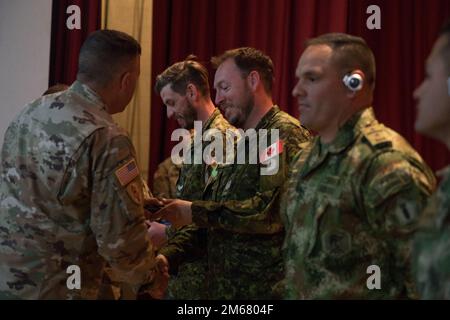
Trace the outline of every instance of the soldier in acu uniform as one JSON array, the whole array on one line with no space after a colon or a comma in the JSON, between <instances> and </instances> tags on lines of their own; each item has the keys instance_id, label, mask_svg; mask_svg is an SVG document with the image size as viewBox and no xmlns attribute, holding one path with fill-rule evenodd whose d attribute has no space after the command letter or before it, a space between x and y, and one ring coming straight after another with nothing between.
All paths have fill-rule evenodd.
<instances>
[{"instance_id":1,"label":"soldier in acu uniform","mask_svg":"<svg viewBox=\"0 0 450 320\"><path fill-rule=\"evenodd\" d=\"M44 96L29 104L10 125L6 132L1 155L0 216L0 298L25 299L95 299L102 298L99 292L106 265L110 266L119 280L130 285L136 293L145 288L155 299L163 297L168 278L167 267L157 268L158 260L165 262L163 257L156 258L147 234L143 209L144 193L145 188L140 177L134 148L127 134L112 121L111 114L123 111L133 95L139 74L140 46L132 37L120 32L102 29L91 34L81 48L77 79L68 90ZM68 266L78 265L81 277L80 288L67 288Z\"/></svg>"},{"instance_id":2,"label":"soldier in acu uniform","mask_svg":"<svg viewBox=\"0 0 450 320\"><path fill-rule=\"evenodd\" d=\"M419 214L435 185L435 179L430 169L412 147L397 133L377 121L371 106L375 81L375 64L373 54L363 39L345 34L327 34L309 41L303 54L300 58L296 72L298 82L292 92L298 100L300 117L305 125L319 134L316 138L298 154L284 193L283 212L286 228L286 237L284 251L286 262L286 299L312 299L379 298L384 299L416 297L409 268L411 236L417 222ZM373 280L369 280L372 268L378 273Z\"/></svg>"}]
</instances>

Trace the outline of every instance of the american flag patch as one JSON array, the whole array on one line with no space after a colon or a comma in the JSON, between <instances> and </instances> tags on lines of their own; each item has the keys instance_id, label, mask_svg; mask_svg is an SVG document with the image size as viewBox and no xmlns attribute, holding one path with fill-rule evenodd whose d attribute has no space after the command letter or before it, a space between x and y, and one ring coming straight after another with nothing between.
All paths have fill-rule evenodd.
<instances>
[{"instance_id":1,"label":"american flag patch","mask_svg":"<svg viewBox=\"0 0 450 320\"><path fill-rule=\"evenodd\" d=\"M121 186L125 186L139 175L139 171L135 161L136 160L132 159L124 165L115 171L115 174L119 181L121 185Z\"/></svg>"}]
</instances>

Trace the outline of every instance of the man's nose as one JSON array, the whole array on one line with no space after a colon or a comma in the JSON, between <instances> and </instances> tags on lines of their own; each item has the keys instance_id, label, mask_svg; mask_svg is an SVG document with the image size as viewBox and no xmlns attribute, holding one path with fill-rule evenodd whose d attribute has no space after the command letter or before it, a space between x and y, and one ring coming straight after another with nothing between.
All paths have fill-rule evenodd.
<instances>
[{"instance_id":1,"label":"man's nose","mask_svg":"<svg viewBox=\"0 0 450 320\"><path fill-rule=\"evenodd\" d=\"M167 118L170 119L174 114L174 110L172 108L168 107L167 108Z\"/></svg>"},{"instance_id":2,"label":"man's nose","mask_svg":"<svg viewBox=\"0 0 450 320\"><path fill-rule=\"evenodd\" d=\"M296 85L294 87L292 91L292 95L295 97L304 96L306 95L306 93L300 81L298 81Z\"/></svg>"},{"instance_id":3,"label":"man's nose","mask_svg":"<svg viewBox=\"0 0 450 320\"><path fill-rule=\"evenodd\" d=\"M218 106L223 102L224 98L222 94L218 92L217 91L215 98L215 102L216 106Z\"/></svg>"}]
</instances>

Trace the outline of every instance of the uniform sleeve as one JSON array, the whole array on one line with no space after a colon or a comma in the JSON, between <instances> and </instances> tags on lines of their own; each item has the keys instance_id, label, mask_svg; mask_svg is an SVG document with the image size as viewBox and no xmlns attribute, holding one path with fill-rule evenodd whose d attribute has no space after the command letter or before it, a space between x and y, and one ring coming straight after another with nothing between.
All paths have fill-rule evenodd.
<instances>
[{"instance_id":1,"label":"uniform sleeve","mask_svg":"<svg viewBox=\"0 0 450 320\"><path fill-rule=\"evenodd\" d=\"M426 203L427 199L433 190L435 183L434 179L426 173L428 169L425 165L418 167L398 152L384 152L376 157L370 166L367 177L363 184L363 195L367 218L374 229L381 233L387 247L392 249L395 259L395 271L403 277L407 294L411 298L418 298L413 283L410 265L411 251L411 242L413 233L416 229L420 214Z\"/></svg>"},{"instance_id":2,"label":"uniform sleeve","mask_svg":"<svg viewBox=\"0 0 450 320\"><path fill-rule=\"evenodd\" d=\"M143 203L143 185L137 166L134 149L128 137L124 136L109 137L99 130L91 139L92 147L91 153L94 176L92 183L91 210L90 227L95 235L99 254L109 263L118 279L133 286L136 293L141 285L152 283L155 271L155 256L147 234L147 230L144 222Z\"/></svg>"},{"instance_id":3,"label":"uniform sleeve","mask_svg":"<svg viewBox=\"0 0 450 320\"><path fill-rule=\"evenodd\" d=\"M201 227L210 227L219 228L233 232L247 234L274 234L283 230L283 224L280 215L280 190L287 178L289 167L295 156L300 150L301 144L309 139L309 134L304 128L290 124L280 127L280 137L283 141L283 151L279 157L280 161L278 173L272 176L265 176L257 177L260 181L260 192L249 198L242 200L229 200L220 202L206 201L194 201L192 204L192 210L193 222Z\"/></svg>"},{"instance_id":4,"label":"uniform sleeve","mask_svg":"<svg viewBox=\"0 0 450 320\"><path fill-rule=\"evenodd\" d=\"M196 225L187 225L177 230L169 239L167 244L159 250L159 253L164 255L169 260L169 270L170 274L177 274L180 264L192 261L205 255L206 251L207 241L206 239L207 233L206 229L197 227Z\"/></svg>"}]
</instances>

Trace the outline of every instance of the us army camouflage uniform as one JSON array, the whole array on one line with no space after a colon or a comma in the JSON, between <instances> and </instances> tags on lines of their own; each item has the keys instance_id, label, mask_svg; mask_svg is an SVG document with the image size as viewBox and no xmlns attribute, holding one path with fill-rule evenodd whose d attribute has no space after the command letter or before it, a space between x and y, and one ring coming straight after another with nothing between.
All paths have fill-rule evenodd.
<instances>
[{"instance_id":1,"label":"us army camouflage uniform","mask_svg":"<svg viewBox=\"0 0 450 320\"><path fill-rule=\"evenodd\" d=\"M171 273L178 274L169 281L169 297L176 299L207 299L206 280L207 264L206 249L206 230L193 225L189 225L182 228L175 233L169 240L167 245L159 251L168 258ZM176 197L182 199L191 201L193 200L202 199L208 172L206 163L201 164L184 164L181 169L180 176L177 183L176 190L177 188ZM202 128L202 132L193 134L203 134L206 130L213 129L218 129L225 137L226 129L235 130L224 118L217 108L213 113L205 123ZM189 243L190 248L189 253L181 251L180 243ZM193 139L190 150L193 157L195 139ZM203 150L210 144L205 141L199 150ZM198 237L192 238L193 232Z\"/></svg>"},{"instance_id":2,"label":"us army camouflage uniform","mask_svg":"<svg viewBox=\"0 0 450 320\"><path fill-rule=\"evenodd\" d=\"M287 177L288 168L294 155L299 151L301 143L309 139L309 132L301 126L297 120L275 106L261 119L255 130L268 129L268 140L270 145L270 129L279 129L279 137L284 146L279 155L279 171L273 175L262 175L260 170L267 163L250 164L248 160L244 163L221 166L216 176L210 176L203 198L211 200L194 201L192 205L193 222L199 226L207 228L208 286L209 299L268 299L280 297L272 292L272 287L283 278L284 273L281 252L284 232L279 213L279 194L280 188ZM263 150L257 150L257 146L247 144L246 160L250 154L260 154Z\"/></svg>"},{"instance_id":3,"label":"us army camouflage uniform","mask_svg":"<svg viewBox=\"0 0 450 320\"><path fill-rule=\"evenodd\" d=\"M429 200L421 220L419 231L416 235L414 243L413 260L413 266L420 298L425 299L450 299L450 166L441 172L442 180L438 189Z\"/></svg>"},{"instance_id":4,"label":"us army camouflage uniform","mask_svg":"<svg viewBox=\"0 0 450 320\"><path fill-rule=\"evenodd\" d=\"M0 298L51 299L81 298L86 299L100 298L99 288L106 263L111 266L119 280L131 284L136 292L142 284L151 283L154 278L155 262L154 253L147 235L142 204L143 186L135 160L135 152L127 134L114 124L99 96L88 87L76 81L67 91L42 97L28 105L10 125L6 133L2 151L0 198ZM69 265L79 265L81 273L81 290L69 290L65 284L69 276L66 272Z\"/></svg>"},{"instance_id":5,"label":"us army camouflage uniform","mask_svg":"<svg viewBox=\"0 0 450 320\"><path fill-rule=\"evenodd\" d=\"M284 251L286 260L286 299L325 299L366 298L385 299L410 297L415 298L409 265L411 233L416 226L418 215L436 182L431 171L421 158L401 136L376 121L371 107L354 115L338 132L334 142L324 145L317 136L309 146L300 152L291 172L284 197L282 210L286 225L286 238ZM367 288L368 280L373 272L367 273L367 268L373 264L380 268L381 290ZM375 280L370 280L369 285L376 284Z\"/></svg>"},{"instance_id":6,"label":"us army camouflage uniform","mask_svg":"<svg viewBox=\"0 0 450 320\"><path fill-rule=\"evenodd\" d=\"M181 165L174 164L171 159L171 157L169 157L157 166L158 167L154 175L153 184L153 192L154 196L159 197L170 199L176 198L176 185L179 175L181 169Z\"/></svg>"}]
</instances>

